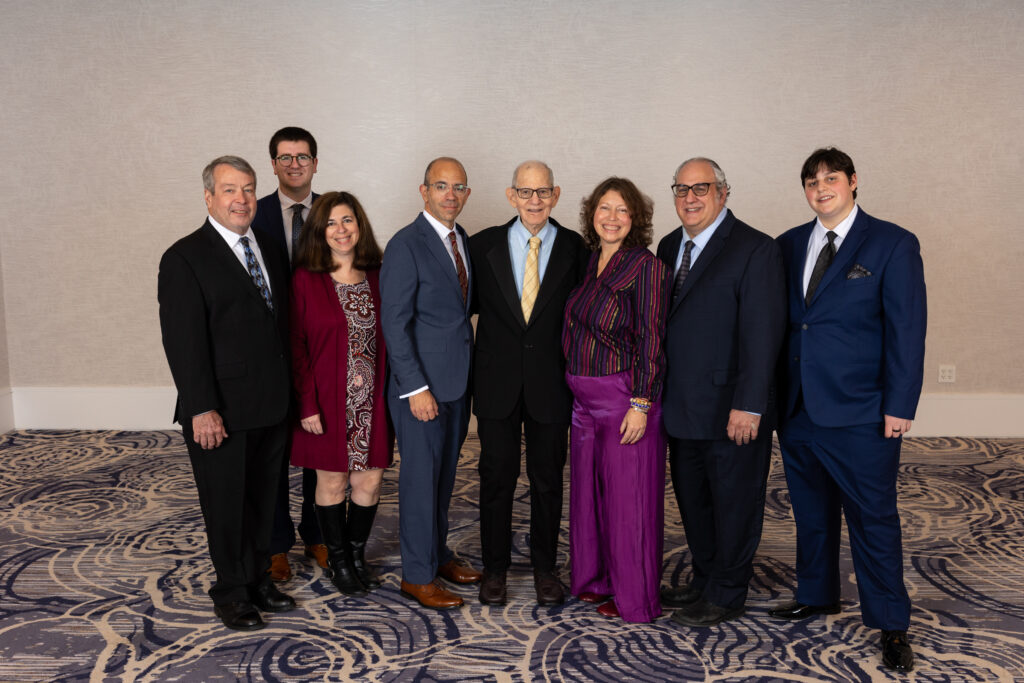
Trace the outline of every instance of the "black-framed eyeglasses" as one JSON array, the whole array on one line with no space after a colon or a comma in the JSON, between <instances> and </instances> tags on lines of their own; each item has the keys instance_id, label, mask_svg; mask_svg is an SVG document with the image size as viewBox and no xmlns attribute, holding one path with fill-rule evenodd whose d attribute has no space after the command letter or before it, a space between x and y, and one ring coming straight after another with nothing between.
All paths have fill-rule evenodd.
<instances>
[{"instance_id":1,"label":"black-framed eyeglasses","mask_svg":"<svg viewBox=\"0 0 1024 683\"><path fill-rule=\"evenodd\" d=\"M704 196L708 194L710 187L717 183L710 183L704 182L691 185L675 184L671 186L672 191L675 196L681 198L685 198L688 192L692 191L695 196Z\"/></svg>"},{"instance_id":2,"label":"black-framed eyeglasses","mask_svg":"<svg viewBox=\"0 0 1024 683\"><path fill-rule=\"evenodd\" d=\"M457 195L464 195L470 190L467 184L458 183L451 185L444 181L436 181L438 182L431 183L427 186L432 188L439 193L446 193L450 187Z\"/></svg>"},{"instance_id":3,"label":"black-framed eyeglasses","mask_svg":"<svg viewBox=\"0 0 1024 683\"><path fill-rule=\"evenodd\" d=\"M535 192L540 199L548 199L552 197L554 193L554 188L552 187L529 188L525 187L514 187L512 188L520 199L529 200Z\"/></svg>"},{"instance_id":4,"label":"black-framed eyeglasses","mask_svg":"<svg viewBox=\"0 0 1024 683\"><path fill-rule=\"evenodd\" d=\"M286 166L291 166L293 160L297 161L299 166L304 167L309 166L314 158L310 155L304 154L295 155L283 154L274 158L280 164Z\"/></svg>"}]
</instances>

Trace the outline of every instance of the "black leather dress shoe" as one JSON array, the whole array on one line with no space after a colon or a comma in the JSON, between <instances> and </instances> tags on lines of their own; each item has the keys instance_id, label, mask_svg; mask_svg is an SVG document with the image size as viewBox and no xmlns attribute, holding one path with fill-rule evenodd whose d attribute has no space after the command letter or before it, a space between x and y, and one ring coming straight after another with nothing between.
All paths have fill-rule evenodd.
<instances>
[{"instance_id":1,"label":"black leather dress shoe","mask_svg":"<svg viewBox=\"0 0 1024 683\"><path fill-rule=\"evenodd\" d=\"M538 604L542 606L550 606L563 604L565 599L565 591L558 577L552 572L535 571L534 572L534 585Z\"/></svg>"},{"instance_id":2,"label":"black leather dress shoe","mask_svg":"<svg viewBox=\"0 0 1024 683\"><path fill-rule=\"evenodd\" d=\"M239 601L215 605L215 613L227 628L234 630L247 631L262 629L265 625L261 618L259 613L254 605L248 602Z\"/></svg>"},{"instance_id":3,"label":"black leather dress shoe","mask_svg":"<svg viewBox=\"0 0 1024 683\"><path fill-rule=\"evenodd\" d=\"M744 614L745 609L742 605L736 608L729 608L713 604L703 599L700 599L690 605L676 610L669 619L678 624L693 627L709 627L725 621L737 618Z\"/></svg>"},{"instance_id":4,"label":"black leather dress shoe","mask_svg":"<svg viewBox=\"0 0 1024 683\"><path fill-rule=\"evenodd\" d=\"M250 599L254 605L262 611L267 612L283 612L292 610L296 607L296 603L292 597L283 593L272 583L268 581L261 584L256 589L250 589Z\"/></svg>"},{"instance_id":5,"label":"black leather dress shoe","mask_svg":"<svg viewBox=\"0 0 1024 683\"><path fill-rule=\"evenodd\" d=\"M790 601L769 609L769 615L776 618L791 620L802 620L820 614L836 614L840 612L840 605L838 602L826 605L807 605L794 601Z\"/></svg>"},{"instance_id":6,"label":"black leather dress shoe","mask_svg":"<svg viewBox=\"0 0 1024 683\"><path fill-rule=\"evenodd\" d=\"M881 635L882 651L882 660L884 665L891 669L902 672L910 672L913 668L914 656L905 631L895 630L891 631L883 630Z\"/></svg>"},{"instance_id":7,"label":"black leather dress shoe","mask_svg":"<svg viewBox=\"0 0 1024 683\"><path fill-rule=\"evenodd\" d=\"M506 605L507 598L506 572L490 572L485 569L479 592L479 600L482 604L489 605Z\"/></svg>"},{"instance_id":8,"label":"black leather dress shoe","mask_svg":"<svg viewBox=\"0 0 1024 683\"><path fill-rule=\"evenodd\" d=\"M676 587L662 588L660 592L660 602L667 607L680 608L694 603L699 600L702 594L701 590L694 587L690 584Z\"/></svg>"}]
</instances>

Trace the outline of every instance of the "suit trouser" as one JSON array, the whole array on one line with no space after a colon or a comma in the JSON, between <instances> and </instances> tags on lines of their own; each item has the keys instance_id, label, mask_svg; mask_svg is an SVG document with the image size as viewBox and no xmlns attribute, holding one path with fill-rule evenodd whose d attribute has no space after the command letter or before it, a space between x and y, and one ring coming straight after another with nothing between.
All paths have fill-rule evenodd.
<instances>
[{"instance_id":1,"label":"suit trouser","mask_svg":"<svg viewBox=\"0 0 1024 683\"><path fill-rule=\"evenodd\" d=\"M743 607L753 573L753 559L761 538L767 477L769 472L772 440L770 429L761 429L757 439L748 444L738 445L729 439L697 440L669 438L670 462L673 486L692 558L693 586L703 591L702 596L713 604L730 608Z\"/></svg>"},{"instance_id":2,"label":"suit trouser","mask_svg":"<svg viewBox=\"0 0 1024 683\"><path fill-rule=\"evenodd\" d=\"M629 407L628 372L602 377L566 376L574 397L570 443L570 516L571 592L575 595L585 592L614 595L616 605L624 621L647 623L661 614L659 591L661 574L664 523L665 451L660 402L655 402L649 410L645 435L636 444L620 444L619 426Z\"/></svg>"},{"instance_id":3,"label":"suit trouser","mask_svg":"<svg viewBox=\"0 0 1024 683\"><path fill-rule=\"evenodd\" d=\"M403 580L415 584L427 584L435 579L438 566L452 559L454 553L447 547L449 505L453 489L460 450L468 430L469 400L468 394L455 401L438 402L438 416L427 422L418 421L411 413L408 400L389 396L389 404L396 431L400 461L399 476L399 522Z\"/></svg>"},{"instance_id":4,"label":"suit trouser","mask_svg":"<svg viewBox=\"0 0 1024 683\"><path fill-rule=\"evenodd\" d=\"M210 556L218 578L208 592L215 604L249 600L249 590L268 580L269 549L278 481L285 452L287 433L284 424L249 430L233 430L217 449L204 450L194 442L191 421L186 419L183 432L189 454L206 528Z\"/></svg>"},{"instance_id":5,"label":"suit trouser","mask_svg":"<svg viewBox=\"0 0 1024 683\"><path fill-rule=\"evenodd\" d=\"M561 522L563 499L563 473L567 455L568 423L547 424L536 421L529 413L521 396L510 416L500 419L476 418L481 447L479 463L481 544L484 567L490 571L506 571L511 564L512 522L513 501L519 475L522 452L522 436L525 431L526 470L529 481L531 515L530 522L530 542L531 564L536 571L551 572L556 565L558 535Z\"/></svg>"},{"instance_id":6,"label":"suit trouser","mask_svg":"<svg viewBox=\"0 0 1024 683\"><path fill-rule=\"evenodd\" d=\"M271 544L271 554L286 553L296 544L295 526L292 521L290 505L290 467L289 458L284 458L282 466L282 472L279 480ZM322 537L316 517L314 504L317 479L315 469L302 468L301 493L302 497L300 521L298 525L298 533L306 546L322 543Z\"/></svg>"},{"instance_id":7,"label":"suit trouser","mask_svg":"<svg viewBox=\"0 0 1024 683\"><path fill-rule=\"evenodd\" d=\"M821 427L813 423L802 406L779 432L785 470L797 531L797 600L803 604L822 605L838 602L841 595L839 560L840 531L840 513L845 514L864 624L868 627L904 631L909 625L910 602L903 580L903 560L900 521L897 506L896 476L899 463L901 440L884 438L882 423L834 428Z\"/></svg>"}]
</instances>

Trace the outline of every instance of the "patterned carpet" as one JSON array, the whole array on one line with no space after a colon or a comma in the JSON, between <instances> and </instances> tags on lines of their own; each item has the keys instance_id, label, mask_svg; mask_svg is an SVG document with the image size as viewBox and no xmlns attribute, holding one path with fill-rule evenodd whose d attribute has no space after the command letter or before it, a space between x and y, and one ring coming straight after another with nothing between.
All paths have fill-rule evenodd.
<instances>
[{"instance_id":1,"label":"patterned carpet","mask_svg":"<svg viewBox=\"0 0 1024 683\"><path fill-rule=\"evenodd\" d=\"M296 547L290 558L297 573L286 588L301 603L298 611L268 616L268 629L248 634L226 631L214 617L206 592L212 573L187 456L178 432L14 431L0 437L0 681L607 681L888 680L879 658L878 633L862 627L847 549L843 613L791 625L770 620L765 611L793 591L794 530L778 454L773 464L765 529L746 617L708 630L684 630L664 618L647 625L628 625L599 618L591 606L572 600L557 608L539 608L533 601L524 521L517 530L508 607L481 607L472 588L460 589L468 606L446 614L420 609L398 594L397 472L386 474L381 516L368 552L385 574L386 585L365 598L341 598ZM907 440L900 479L908 587L913 601L911 640L918 658L913 681L1024 681L1024 441L926 438ZM475 469L479 443L471 437L465 448L452 508L452 546L479 566ZM677 511L668 489L664 580L674 580L685 551ZM525 488L521 481L516 512L527 511Z\"/></svg>"}]
</instances>

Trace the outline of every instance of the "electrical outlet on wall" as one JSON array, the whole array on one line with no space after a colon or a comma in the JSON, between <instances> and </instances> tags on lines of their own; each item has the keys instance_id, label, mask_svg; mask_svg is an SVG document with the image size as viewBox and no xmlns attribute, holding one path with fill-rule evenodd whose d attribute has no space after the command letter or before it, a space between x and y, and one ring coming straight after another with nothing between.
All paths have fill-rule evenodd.
<instances>
[{"instance_id":1,"label":"electrical outlet on wall","mask_svg":"<svg viewBox=\"0 0 1024 683\"><path fill-rule=\"evenodd\" d=\"M956 366L952 364L943 364L939 366L938 383L955 383L956 379Z\"/></svg>"}]
</instances>

